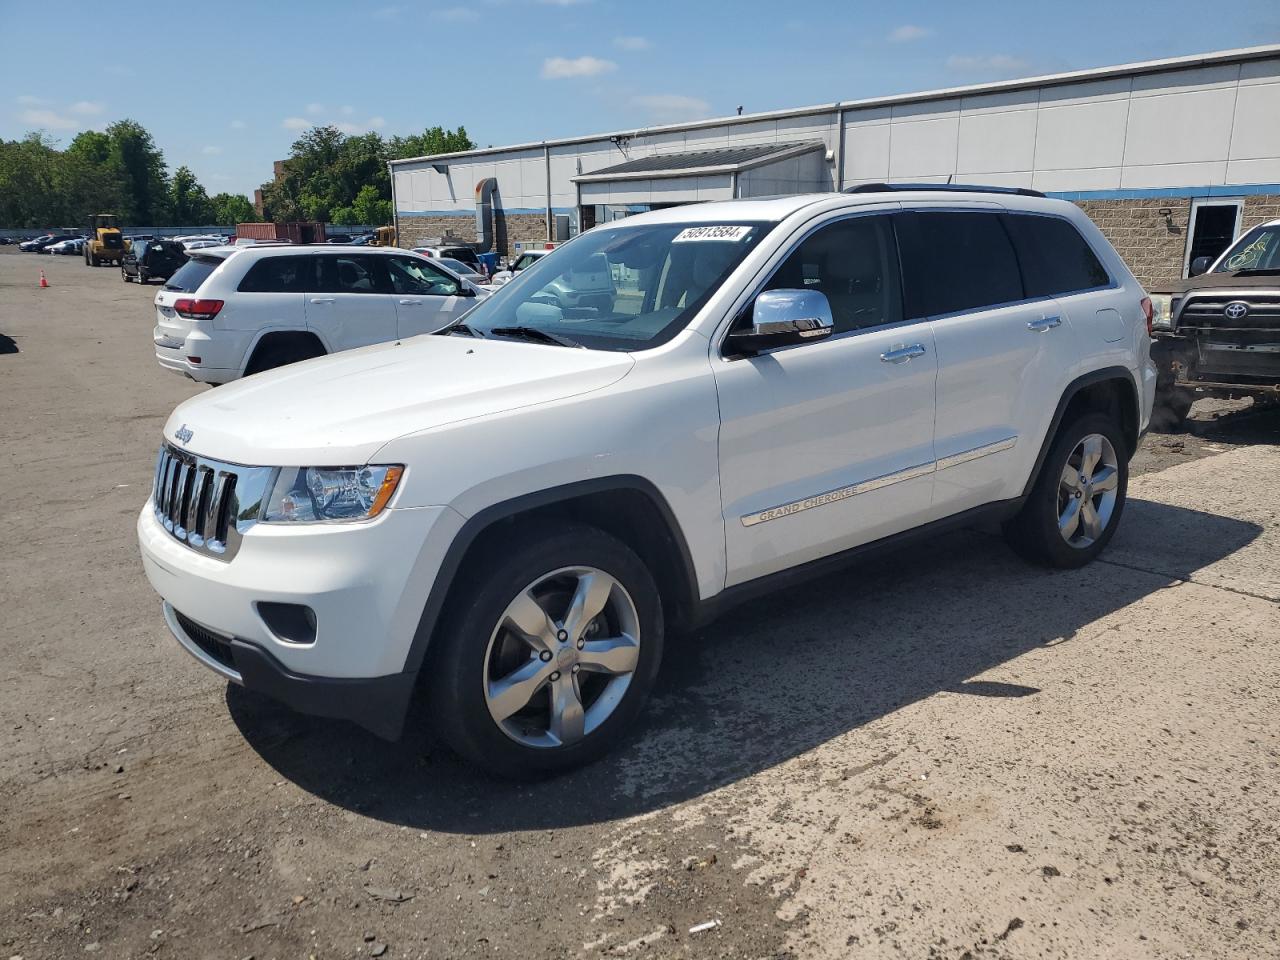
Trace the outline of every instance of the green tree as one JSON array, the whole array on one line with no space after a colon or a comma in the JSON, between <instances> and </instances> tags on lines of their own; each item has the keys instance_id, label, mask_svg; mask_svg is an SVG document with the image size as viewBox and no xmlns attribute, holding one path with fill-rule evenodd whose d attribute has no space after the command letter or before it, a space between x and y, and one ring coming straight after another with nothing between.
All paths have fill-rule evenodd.
<instances>
[{"instance_id":1,"label":"green tree","mask_svg":"<svg viewBox=\"0 0 1280 960\"><path fill-rule=\"evenodd\" d=\"M360 223L353 208L349 206L336 208L331 213L331 222L340 225L356 225Z\"/></svg>"},{"instance_id":2,"label":"green tree","mask_svg":"<svg viewBox=\"0 0 1280 960\"><path fill-rule=\"evenodd\" d=\"M255 222L258 218L252 203L243 195L227 193L218 193L212 197L210 201L213 209L213 222L219 225L232 226L245 222Z\"/></svg>"},{"instance_id":3,"label":"green tree","mask_svg":"<svg viewBox=\"0 0 1280 960\"><path fill-rule=\"evenodd\" d=\"M390 138L387 143L387 159L400 159L465 151L474 149L476 145L470 138L463 126L459 126L456 131L449 131L439 125L424 130L421 134Z\"/></svg>"},{"instance_id":4,"label":"green tree","mask_svg":"<svg viewBox=\"0 0 1280 960\"><path fill-rule=\"evenodd\" d=\"M163 224L167 213L166 168L162 153L156 146L150 133L137 122L127 119L112 123L105 130L110 140L109 165L117 169L121 186L122 214L126 222L141 225Z\"/></svg>"},{"instance_id":5,"label":"green tree","mask_svg":"<svg viewBox=\"0 0 1280 960\"><path fill-rule=\"evenodd\" d=\"M390 223L392 218L391 201L380 196L377 188L370 183L361 188L354 201L351 208L358 224L376 226L386 225Z\"/></svg>"},{"instance_id":6,"label":"green tree","mask_svg":"<svg viewBox=\"0 0 1280 960\"><path fill-rule=\"evenodd\" d=\"M313 219L339 221L339 217L355 217L355 223L385 224L391 221L390 197L391 193L387 160L406 156L471 149L474 145L462 127L450 132L439 126L424 130L422 134L385 140L375 132L357 135L345 135L334 126L321 126L307 131L294 143L279 178L263 186L265 212L271 220ZM372 195L364 191L372 187Z\"/></svg>"},{"instance_id":7,"label":"green tree","mask_svg":"<svg viewBox=\"0 0 1280 960\"><path fill-rule=\"evenodd\" d=\"M168 215L173 225L204 225L212 222L214 218L214 210L204 188L198 181L194 173L185 165L179 167L174 173L169 185L168 198Z\"/></svg>"}]
</instances>

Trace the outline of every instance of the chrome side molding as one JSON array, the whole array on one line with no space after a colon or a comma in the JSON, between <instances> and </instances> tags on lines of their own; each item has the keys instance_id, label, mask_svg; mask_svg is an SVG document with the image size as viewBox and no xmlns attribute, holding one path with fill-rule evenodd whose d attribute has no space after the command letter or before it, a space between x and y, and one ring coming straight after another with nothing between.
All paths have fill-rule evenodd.
<instances>
[{"instance_id":1,"label":"chrome side molding","mask_svg":"<svg viewBox=\"0 0 1280 960\"><path fill-rule=\"evenodd\" d=\"M1017 437L1012 436L995 442L966 450L935 461L906 468L902 470L838 488L741 517L741 524L746 527L792 515L835 502L924 476L1011 449L1016 445Z\"/></svg>"}]
</instances>

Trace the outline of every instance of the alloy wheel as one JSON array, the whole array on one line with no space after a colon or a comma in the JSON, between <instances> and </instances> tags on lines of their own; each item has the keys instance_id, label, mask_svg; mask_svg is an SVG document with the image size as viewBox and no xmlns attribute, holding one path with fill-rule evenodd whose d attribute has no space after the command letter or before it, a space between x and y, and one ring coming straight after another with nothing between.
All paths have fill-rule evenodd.
<instances>
[{"instance_id":1,"label":"alloy wheel","mask_svg":"<svg viewBox=\"0 0 1280 960\"><path fill-rule=\"evenodd\" d=\"M484 698L491 717L508 737L530 748L553 748L573 745L592 733L613 714L626 693L638 664L640 644L639 619L634 601L619 581L598 568L574 566L556 570L531 583L510 602L493 630L485 654Z\"/></svg>"},{"instance_id":2,"label":"alloy wheel","mask_svg":"<svg viewBox=\"0 0 1280 960\"><path fill-rule=\"evenodd\" d=\"M1072 548L1086 549L1101 537L1109 524L1117 502L1120 472L1117 454L1111 442L1102 434L1088 434L1076 445L1063 468L1057 495L1058 526L1061 536Z\"/></svg>"}]
</instances>

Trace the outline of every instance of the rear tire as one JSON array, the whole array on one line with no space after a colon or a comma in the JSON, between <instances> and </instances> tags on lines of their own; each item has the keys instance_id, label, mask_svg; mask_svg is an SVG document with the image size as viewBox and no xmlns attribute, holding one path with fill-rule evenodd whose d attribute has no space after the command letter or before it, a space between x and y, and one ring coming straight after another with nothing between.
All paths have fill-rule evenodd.
<instances>
[{"instance_id":1,"label":"rear tire","mask_svg":"<svg viewBox=\"0 0 1280 960\"><path fill-rule=\"evenodd\" d=\"M245 375L247 376L288 365L292 363L325 355L323 347L315 340L307 335L294 340L288 339L263 343L257 346L246 368Z\"/></svg>"},{"instance_id":2,"label":"rear tire","mask_svg":"<svg viewBox=\"0 0 1280 960\"><path fill-rule=\"evenodd\" d=\"M1090 562L1106 547L1119 524L1126 498L1129 452L1120 426L1109 415L1099 413L1083 415L1059 430L1022 510L1004 525L1005 537L1018 554L1033 562L1055 568L1078 568Z\"/></svg>"},{"instance_id":3,"label":"rear tire","mask_svg":"<svg viewBox=\"0 0 1280 960\"><path fill-rule=\"evenodd\" d=\"M627 545L597 528L567 521L531 525L472 562L475 577L460 575L453 581L460 593L451 598L422 670L434 728L460 755L502 777L529 778L562 772L597 759L623 739L639 715L657 676L663 648L663 613L661 599L650 571ZM577 604L587 609L579 618L573 614Z\"/></svg>"}]
</instances>

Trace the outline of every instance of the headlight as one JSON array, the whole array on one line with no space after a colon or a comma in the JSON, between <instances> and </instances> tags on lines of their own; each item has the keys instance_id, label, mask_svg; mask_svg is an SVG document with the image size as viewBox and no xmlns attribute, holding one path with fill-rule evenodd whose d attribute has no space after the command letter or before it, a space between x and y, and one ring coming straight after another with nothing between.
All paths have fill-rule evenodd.
<instances>
[{"instance_id":1,"label":"headlight","mask_svg":"<svg viewBox=\"0 0 1280 960\"><path fill-rule=\"evenodd\" d=\"M1152 330L1172 331L1173 327L1172 318L1172 297L1168 294L1150 294L1153 312L1152 321Z\"/></svg>"},{"instance_id":2,"label":"headlight","mask_svg":"<svg viewBox=\"0 0 1280 960\"><path fill-rule=\"evenodd\" d=\"M384 465L342 468L316 467L287 467L280 470L261 516L265 522L299 522L354 521L370 519L381 513L393 495L403 472L401 465Z\"/></svg>"}]
</instances>

